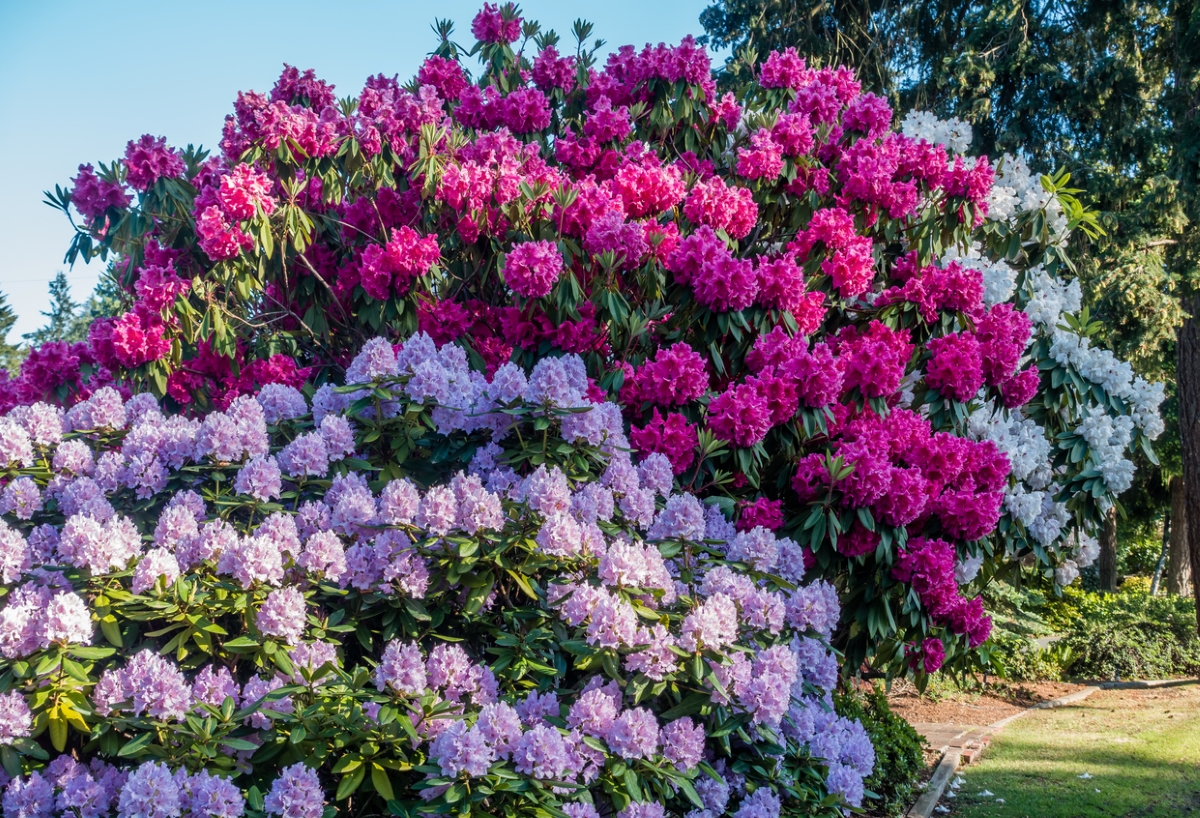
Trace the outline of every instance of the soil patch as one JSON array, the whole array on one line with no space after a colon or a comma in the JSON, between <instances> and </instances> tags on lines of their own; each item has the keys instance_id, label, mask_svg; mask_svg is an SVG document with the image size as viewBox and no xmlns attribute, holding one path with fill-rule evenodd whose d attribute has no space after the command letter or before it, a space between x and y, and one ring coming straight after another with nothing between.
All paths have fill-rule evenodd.
<instances>
[{"instance_id":1,"label":"soil patch","mask_svg":"<svg viewBox=\"0 0 1200 818\"><path fill-rule=\"evenodd\" d=\"M934 723L986 726L1035 705L1082 689L1085 685L1062 682L1040 681L1032 682L993 684L983 689L920 694L912 684L902 683L896 684L888 698L891 709L911 723L929 724Z\"/></svg>"}]
</instances>

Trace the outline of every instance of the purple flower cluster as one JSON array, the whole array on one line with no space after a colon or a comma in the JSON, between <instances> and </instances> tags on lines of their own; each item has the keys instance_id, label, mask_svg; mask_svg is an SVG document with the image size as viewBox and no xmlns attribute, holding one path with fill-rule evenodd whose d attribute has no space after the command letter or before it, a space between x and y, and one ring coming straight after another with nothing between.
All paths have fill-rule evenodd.
<instances>
[{"instance_id":1,"label":"purple flower cluster","mask_svg":"<svg viewBox=\"0 0 1200 818\"><path fill-rule=\"evenodd\" d=\"M389 690L411 696L419 696L425 692L427 681L424 660L419 649L415 644L392 641L386 647L375 673L375 684L380 691Z\"/></svg>"},{"instance_id":2,"label":"purple flower cluster","mask_svg":"<svg viewBox=\"0 0 1200 818\"><path fill-rule=\"evenodd\" d=\"M279 465L273 456L261 457L250 459L239 471L234 482L234 488L238 493L250 496L257 500L264 502L278 498L282 490L281 471Z\"/></svg>"},{"instance_id":3,"label":"purple flower cluster","mask_svg":"<svg viewBox=\"0 0 1200 818\"><path fill-rule=\"evenodd\" d=\"M96 710L103 715L125 710L125 703L132 705L128 708L135 716L145 714L158 719L182 719L192 705L192 688L174 664L150 650L144 650L132 657L124 668L106 670L101 676L92 695Z\"/></svg>"},{"instance_id":4,"label":"purple flower cluster","mask_svg":"<svg viewBox=\"0 0 1200 818\"><path fill-rule=\"evenodd\" d=\"M263 634L280 638L289 645L298 644L304 632L306 624L306 604L303 593L295 587L290 586L271 591L259 611L257 623L259 629Z\"/></svg>"},{"instance_id":5,"label":"purple flower cluster","mask_svg":"<svg viewBox=\"0 0 1200 818\"><path fill-rule=\"evenodd\" d=\"M23 695L16 690L0 695L0 745L11 745L14 739L29 736L32 725L32 715Z\"/></svg>"},{"instance_id":6,"label":"purple flower cluster","mask_svg":"<svg viewBox=\"0 0 1200 818\"><path fill-rule=\"evenodd\" d=\"M324 811L324 794L316 771L299 762L283 769L264 799L264 809L268 814L281 816L281 818L321 818Z\"/></svg>"}]
</instances>

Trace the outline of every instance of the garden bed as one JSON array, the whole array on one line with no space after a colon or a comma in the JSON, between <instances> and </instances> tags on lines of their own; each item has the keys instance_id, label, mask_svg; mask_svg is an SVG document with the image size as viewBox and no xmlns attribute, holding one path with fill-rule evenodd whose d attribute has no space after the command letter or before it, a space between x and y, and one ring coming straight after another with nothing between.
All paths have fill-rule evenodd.
<instances>
[{"instance_id":1,"label":"garden bed","mask_svg":"<svg viewBox=\"0 0 1200 818\"><path fill-rule=\"evenodd\" d=\"M987 688L960 691L940 689L921 695L912 684L900 683L895 685L888 699L893 711L905 718L911 724L953 724L985 726L1018 713L1032 706L1082 689L1085 685L1065 682L1038 681L1032 682L990 684Z\"/></svg>"}]
</instances>

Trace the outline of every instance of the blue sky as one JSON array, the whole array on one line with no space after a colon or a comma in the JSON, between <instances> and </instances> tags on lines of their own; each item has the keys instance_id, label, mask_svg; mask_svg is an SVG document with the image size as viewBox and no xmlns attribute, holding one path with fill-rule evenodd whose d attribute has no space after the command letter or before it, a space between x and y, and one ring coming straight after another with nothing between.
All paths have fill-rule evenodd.
<instances>
[{"instance_id":1,"label":"blue sky","mask_svg":"<svg viewBox=\"0 0 1200 818\"><path fill-rule=\"evenodd\" d=\"M43 324L39 312L48 308L47 283L60 268L67 272L76 301L84 301L102 270L98 261L68 269L62 261L72 230L63 215L42 204L42 191L67 183L80 163L119 158L127 141L146 133L165 136L171 144L201 143L213 147L239 89L268 91L286 61L336 84L339 95L356 94L367 76L378 72L409 79L437 40L429 27L435 17L454 19L459 43L470 43L469 24L483 0L408 1L210 0L206 3L44 0L35 3L0 0L0 190L0 288L19 317L9 342ZM579 0L532 0L520 3L524 14L568 38L572 22L580 16L595 23L594 35L608 41L605 50L623 43L678 42L685 34L701 34L697 16L710 0Z\"/></svg>"}]
</instances>

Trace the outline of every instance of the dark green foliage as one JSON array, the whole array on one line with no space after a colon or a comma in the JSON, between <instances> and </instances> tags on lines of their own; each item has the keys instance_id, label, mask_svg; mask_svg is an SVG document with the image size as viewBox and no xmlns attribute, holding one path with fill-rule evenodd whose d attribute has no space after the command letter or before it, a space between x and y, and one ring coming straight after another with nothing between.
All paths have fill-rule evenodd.
<instances>
[{"instance_id":1,"label":"dark green foliage","mask_svg":"<svg viewBox=\"0 0 1200 818\"><path fill-rule=\"evenodd\" d=\"M1119 544L1118 553L1118 572L1123 575L1136 575L1147 576L1153 573L1161 552L1161 542L1157 537L1145 537L1133 538L1126 542Z\"/></svg>"},{"instance_id":2,"label":"dark green foliage","mask_svg":"<svg viewBox=\"0 0 1200 818\"><path fill-rule=\"evenodd\" d=\"M1062 644L1071 650L1073 657L1066 670L1071 677L1106 679L1140 679L1161 678L1200 674L1200 640L1195 631L1195 609L1193 600L1174 596L1152 597L1146 594L1129 592L1115 595L1085 594L1080 596L1075 619L1069 624Z\"/></svg>"},{"instance_id":3,"label":"dark green foliage","mask_svg":"<svg viewBox=\"0 0 1200 818\"><path fill-rule=\"evenodd\" d=\"M866 790L875 794L879 798L865 802L869 810L890 816L899 816L907 807L924 766L923 742L916 730L901 717L891 712L884 689L877 687L870 693L855 691L839 694L835 698L835 708L838 714L848 718L860 720L870 737L876 753L875 773L864 781Z\"/></svg>"},{"instance_id":4,"label":"dark green foliage","mask_svg":"<svg viewBox=\"0 0 1200 818\"><path fill-rule=\"evenodd\" d=\"M1147 582L1143 579L1138 589L1115 594L1102 594L1073 587L1065 590L1059 598L1026 588L1019 591L1000 585L987 589L986 603L994 618L992 661L996 672L1012 681L1070 678L1101 679L1138 679L1163 678L1200 673L1200 639L1195 632L1195 602L1189 598L1165 595L1151 596L1146 592ZM1047 647L1038 646L1036 638L1053 634L1060 637Z\"/></svg>"},{"instance_id":5,"label":"dark green foliage","mask_svg":"<svg viewBox=\"0 0 1200 818\"><path fill-rule=\"evenodd\" d=\"M1047 597L1042 591L1027 587L1017 589L1006 583L993 583L984 592L985 606L993 618L994 630L989 642L990 647L991 671L1005 679L1015 682L1061 678L1063 666L1070 660L1070 654L1057 644L1045 649L1036 642L1036 638L1054 635L1054 630L1047 621Z\"/></svg>"},{"instance_id":6,"label":"dark green foliage","mask_svg":"<svg viewBox=\"0 0 1200 818\"><path fill-rule=\"evenodd\" d=\"M1088 679L1156 679L1200 673L1200 640L1194 632L1194 622L1186 623L1182 635L1174 630L1164 630L1161 623L1142 620L1119 625L1109 622L1082 621L1064 640L1074 656L1069 668L1071 676Z\"/></svg>"},{"instance_id":7,"label":"dark green foliage","mask_svg":"<svg viewBox=\"0 0 1200 818\"><path fill-rule=\"evenodd\" d=\"M992 661L1005 680L1016 682L1023 682L1043 680L1058 680L1062 678L1064 667L1068 666L1075 656L1069 647L1061 641L1044 648L1031 638L1022 636L1006 631L995 631L991 640L993 648Z\"/></svg>"}]
</instances>

